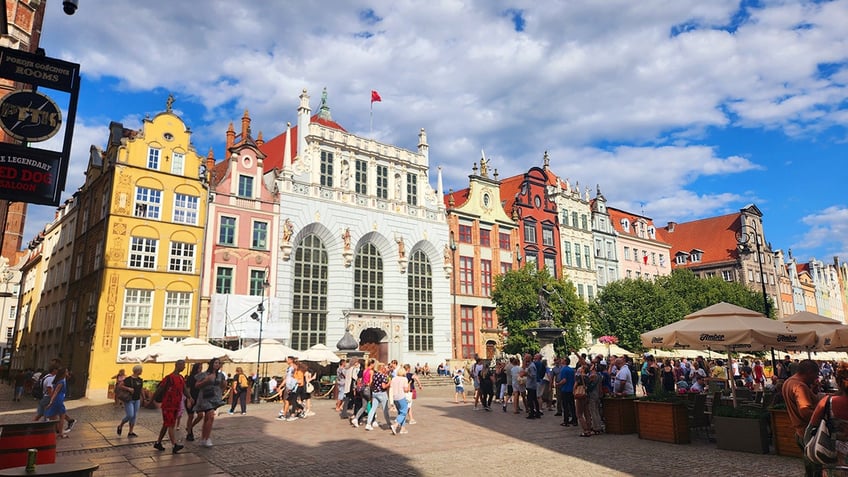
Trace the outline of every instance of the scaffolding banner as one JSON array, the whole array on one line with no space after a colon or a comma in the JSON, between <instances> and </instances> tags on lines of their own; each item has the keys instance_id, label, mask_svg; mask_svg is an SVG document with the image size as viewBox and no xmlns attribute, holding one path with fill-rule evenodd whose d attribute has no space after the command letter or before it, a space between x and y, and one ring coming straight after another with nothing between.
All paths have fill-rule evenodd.
<instances>
[{"instance_id":1,"label":"scaffolding banner","mask_svg":"<svg viewBox=\"0 0 848 477\"><path fill-rule=\"evenodd\" d=\"M288 343L291 336L291 324L280 319L280 301L275 298L264 298L255 296L226 294L214 294L210 302L209 325L208 330L209 338L218 339L237 337L243 339L258 339L260 332L259 320L254 320L251 316L254 312L259 318L258 305L262 302L264 309L262 315L262 338L276 339Z\"/></svg>"}]
</instances>

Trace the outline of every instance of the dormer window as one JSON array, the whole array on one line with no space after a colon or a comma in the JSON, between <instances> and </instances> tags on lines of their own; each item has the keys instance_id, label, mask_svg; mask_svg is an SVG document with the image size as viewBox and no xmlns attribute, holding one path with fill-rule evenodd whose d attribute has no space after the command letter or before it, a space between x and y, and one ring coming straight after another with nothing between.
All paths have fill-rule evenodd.
<instances>
[{"instance_id":1,"label":"dormer window","mask_svg":"<svg viewBox=\"0 0 848 477\"><path fill-rule=\"evenodd\" d=\"M699 262L701 262L703 253L703 251L698 249L695 249L691 251L690 256L690 261L694 263Z\"/></svg>"},{"instance_id":2,"label":"dormer window","mask_svg":"<svg viewBox=\"0 0 848 477\"><path fill-rule=\"evenodd\" d=\"M685 265L689 256L689 254L685 252L678 252L675 256L675 263L679 265Z\"/></svg>"},{"instance_id":3,"label":"dormer window","mask_svg":"<svg viewBox=\"0 0 848 477\"><path fill-rule=\"evenodd\" d=\"M629 233L630 229L630 224L629 220L625 218L626 219L621 219L621 225L624 232Z\"/></svg>"},{"instance_id":4,"label":"dormer window","mask_svg":"<svg viewBox=\"0 0 848 477\"><path fill-rule=\"evenodd\" d=\"M656 239L656 231L654 227L653 226L648 228L648 232L650 239Z\"/></svg>"}]
</instances>

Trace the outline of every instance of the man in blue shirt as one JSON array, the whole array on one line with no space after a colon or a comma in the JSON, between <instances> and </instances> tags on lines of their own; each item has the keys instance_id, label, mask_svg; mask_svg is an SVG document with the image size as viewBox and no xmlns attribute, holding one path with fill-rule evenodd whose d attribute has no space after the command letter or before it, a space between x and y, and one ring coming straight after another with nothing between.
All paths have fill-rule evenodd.
<instances>
[{"instance_id":1,"label":"man in blue shirt","mask_svg":"<svg viewBox=\"0 0 848 477\"><path fill-rule=\"evenodd\" d=\"M575 382L575 370L570 367L570 359L567 357L563 359L563 364L558 379L557 384L559 391L559 395L558 399L562 400L562 410L563 419L562 426L574 425L578 425L573 391Z\"/></svg>"}]
</instances>

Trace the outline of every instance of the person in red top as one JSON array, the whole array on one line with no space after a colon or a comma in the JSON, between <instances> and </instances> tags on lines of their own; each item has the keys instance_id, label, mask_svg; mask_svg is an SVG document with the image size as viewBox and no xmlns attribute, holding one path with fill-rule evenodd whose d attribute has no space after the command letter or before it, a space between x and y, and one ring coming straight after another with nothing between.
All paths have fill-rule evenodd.
<instances>
[{"instance_id":1,"label":"person in red top","mask_svg":"<svg viewBox=\"0 0 848 477\"><path fill-rule=\"evenodd\" d=\"M153 447L161 451L165 450L162 442L166 431L173 446L172 453L177 454L184 446L178 443L175 434L175 429L183 398L187 400L188 407L190 407L192 399L185 384L185 380L181 374L185 367L185 360L178 360L175 364L175 368L172 373L163 378L164 384L167 388L162 399L161 408L163 423L158 438Z\"/></svg>"},{"instance_id":2,"label":"person in red top","mask_svg":"<svg viewBox=\"0 0 848 477\"><path fill-rule=\"evenodd\" d=\"M765 382L764 372L764 368L760 360L756 360L753 368L754 378L754 382L758 385L760 390L762 390L764 386Z\"/></svg>"},{"instance_id":3,"label":"person in red top","mask_svg":"<svg viewBox=\"0 0 848 477\"><path fill-rule=\"evenodd\" d=\"M810 422L818 401L818 387L816 383L819 375L819 368L815 361L808 359L800 362L797 371L783 383L782 392L789 418L796 435L796 441L803 452L804 446L803 436L806 428ZM821 475L821 467L807 459L805 454L803 460L805 468L805 476L810 477Z\"/></svg>"}]
</instances>

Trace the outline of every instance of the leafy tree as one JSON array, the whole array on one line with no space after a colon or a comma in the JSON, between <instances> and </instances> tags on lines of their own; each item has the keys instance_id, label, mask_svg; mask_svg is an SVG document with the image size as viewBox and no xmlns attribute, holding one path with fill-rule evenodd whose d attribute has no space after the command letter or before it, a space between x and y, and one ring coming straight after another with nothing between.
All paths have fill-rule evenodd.
<instances>
[{"instance_id":1,"label":"leafy tree","mask_svg":"<svg viewBox=\"0 0 848 477\"><path fill-rule=\"evenodd\" d=\"M495 278L492 300L497 306L497 312L500 322L507 326L509 334L504 349L506 353L519 353L527 351L536 351L540 348L539 343L524 331L530 328L537 327L541 314L538 297L542 287L550 293L545 296L553 316L554 326L564 328L566 333L564 346L575 349L583 346L584 338L587 328L585 317L588 310L586 303L577 296L574 285L568 279L556 279L546 270L539 271L528 265L521 269L507 272ZM559 345L558 354L564 345Z\"/></svg>"},{"instance_id":2,"label":"leafy tree","mask_svg":"<svg viewBox=\"0 0 848 477\"><path fill-rule=\"evenodd\" d=\"M638 279L628 279L612 282L605 287L590 306L589 321L593 336L613 335L618 337L621 346L632 351L643 350L640 334L674 322L693 312L722 301L764 313L762 295L736 282L727 282L718 277L701 279L688 269L677 269L667 276L660 277L653 281Z\"/></svg>"}]
</instances>

